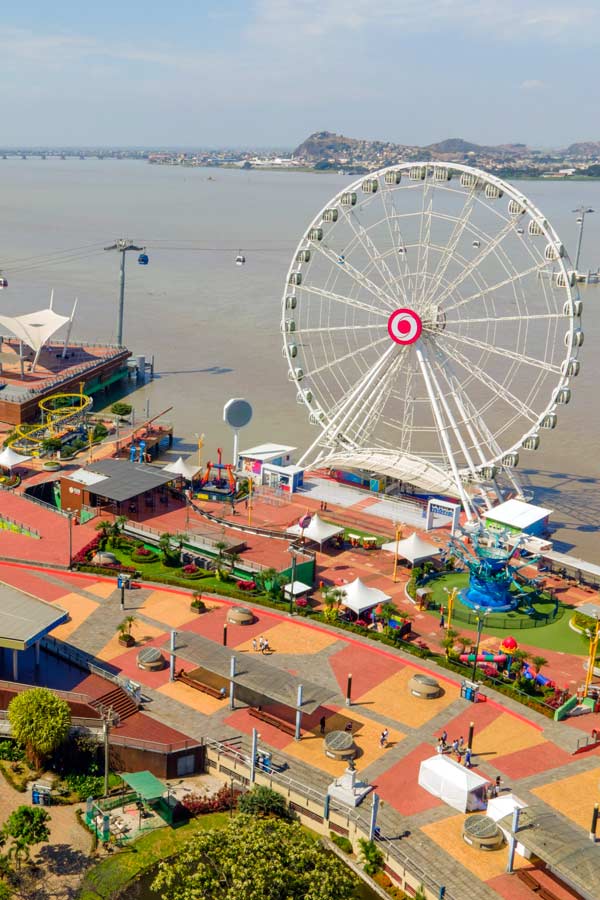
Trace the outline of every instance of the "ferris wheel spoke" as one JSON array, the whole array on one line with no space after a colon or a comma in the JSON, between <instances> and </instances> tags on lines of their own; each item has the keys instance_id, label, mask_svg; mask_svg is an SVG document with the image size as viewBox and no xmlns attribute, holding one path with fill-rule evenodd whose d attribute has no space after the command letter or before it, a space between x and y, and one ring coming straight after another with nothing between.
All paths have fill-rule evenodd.
<instances>
[{"instance_id":1,"label":"ferris wheel spoke","mask_svg":"<svg viewBox=\"0 0 600 900\"><path fill-rule=\"evenodd\" d=\"M489 296L495 291L513 284L530 275L543 271L546 267L547 263L541 262L524 270L517 272L503 280L495 283L462 299L458 302L444 308L445 314L454 310L462 307L478 299Z\"/></svg>"},{"instance_id":2,"label":"ferris wheel spoke","mask_svg":"<svg viewBox=\"0 0 600 900\"><path fill-rule=\"evenodd\" d=\"M390 313L377 307L354 298L349 297L326 289L317 287L313 285L303 284L299 287L299 291L303 291L353 308L362 310L384 318L387 320Z\"/></svg>"},{"instance_id":3,"label":"ferris wheel spoke","mask_svg":"<svg viewBox=\"0 0 600 900\"><path fill-rule=\"evenodd\" d=\"M437 425L439 438L446 457L446 461L453 474L456 487L460 495L468 520L472 519L474 515L470 499L465 490L458 468L455 456L452 449L448 433L451 423L447 424L440 408L440 397L436 394L435 383L428 357L424 346L416 347L416 354L429 398L434 419Z\"/></svg>"},{"instance_id":4,"label":"ferris wheel spoke","mask_svg":"<svg viewBox=\"0 0 600 900\"><path fill-rule=\"evenodd\" d=\"M386 323L376 323L368 325L354 325L350 324L343 326L328 326L324 327L304 328L299 325L295 334L300 337L310 334L344 332L342 333L369 330L383 330L387 331Z\"/></svg>"},{"instance_id":5,"label":"ferris wheel spoke","mask_svg":"<svg viewBox=\"0 0 600 900\"><path fill-rule=\"evenodd\" d=\"M392 361L378 386L378 392L372 399L366 411L362 410L363 420L359 425L353 437L356 442L367 440L380 419L384 409L388 401L402 362L402 354L399 352L395 359Z\"/></svg>"},{"instance_id":6,"label":"ferris wheel spoke","mask_svg":"<svg viewBox=\"0 0 600 900\"><path fill-rule=\"evenodd\" d=\"M447 244L442 252L442 256L434 272L431 282L431 286L424 299L425 309L435 293L437 284L442 284L446 274L448 267L454 256L456 249L469 222L473 211L475 198L475 189L473 188L468 195L460 215L455 224Z\"/></svg>"},{"instance_id":7,"label":"ferris wheel spoke","mask_svg":"<svg viewBox=\"0 0 600 900\"><path fill-rule=\"evenodd\" d=\"M543 314L520 315L510 316L486 317L478 317L463 319L445 319L446 326L458 324L466 325L479 324L497 324L505 322L518 322L522 321L529 322L533 320L544 320L563 319L566 317L561 313L545 313Z\"/></svg>"},{"instance_id":8,"label":"ferris wheel spoke","mask_svg":"<svg viewBox=\"0 0 600 900\"><path fill-rule=\"evenodd\" d=\"M395 300L379 287L373 283L370 279L351 265L347 259L340 263L340 255L322 242L313 244L317 251L343 270L345 274L389 309L394 309L396 305Z\"/></svg>"},{"instance_id":9,"label":"ferris wheel spoke","mask_svg":"<svg viewBox=\"0 0 600 900\"><path fill-rule=\"evenodd\" d=\"M437 306L441 306L446 299L474 272L476 271L487 258L502 242L513 229L513 222L509 220L474 259L466 265L462 271L453 281L446 285L439 295L433 297L432 300Z\"/></svg>"},{"instance_id":10,"label":"ferris wheel spoke","mask_svg":"<svg viewBox=\"0 0 600 900\"><path fill-rule=\"evenodd\" d=\"M388 266L386 261L379 251L368 232L357 219L351 207L346 215L346 220L352 229L357 238L361 243L374 268L378 271L381 278L393 297L397 290L394 277Z\"/></svg>"},{"instance_id":11,"label":"ferris wheel spoke","mask_svg":"<svg viewBox=\"0 0 600 900\"><path fill-rule=\"evenodd\" d=\"M408 270L406 256L404 252L400 255L400 249L405 250L405 243L397 219L397 210L394 201L393 192L384 192L382 194L382 203L386 218L390 239L391 252L396 262L396 267L398 270L398 278L396 281L397 286L401 293L404 302L407 306L409 302L405 281L408 277ZM389 211L388 204L389 197L391 200L393 214ZM400 259L401 255L405 267L400 266Z\"/></svg>"},{"instance_id":12,"label":"ferris wheel spoke","mask_svg":"<svg viewBox=\"0 0 600 900\"><path fill-rule=\"evenodd\" d=\"M305 372L304 377L309 378L328 370L338 365L347 360L355 358L359 353L363 353L385 342L389 342L389 337L386 333L386 336L378 339L367 344L362 347L353 349L342 356L329 360L324 364L315 369Z\"/></svg>"},{"instance_id":13,"label":"ferris wheel spoke","mask_svg":"<svg viewBox=\"0 0 600 900\"><path fill-rule=\"evenodd\" d=\"M504 359L508 359L556 374L560 374L560 366L532 357L530 357L507 348L497 346L474 338L470 336L466 337L447 330L442 332L436 331L435 336L443 343L445 339L450 339L464 345L482 350L484 352L496 355Z\"/></svg>"},{"instance_id":14,"label":"ferris wheel spoke","mask_svg":"<svg viewBox=\"0 0 600 900\"><path fill-rule=\"evenodd\" d=\"M500 399L514 411L518 412L532 424L538 421L538 415L526 404L503 385L498 382L490 375L470 360L462 355L456 348L452 350L446 346L438 345L439 349L468 373L476 377L488 390L491 394Z\"/></svg>"}]
</instances>

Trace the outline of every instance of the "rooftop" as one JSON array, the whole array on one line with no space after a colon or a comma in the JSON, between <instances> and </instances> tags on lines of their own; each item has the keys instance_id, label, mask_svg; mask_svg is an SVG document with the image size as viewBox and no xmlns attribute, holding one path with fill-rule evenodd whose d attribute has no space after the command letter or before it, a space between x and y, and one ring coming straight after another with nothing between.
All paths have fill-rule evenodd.
<instances>
[{"instance_id":1,"label":"rooftop","mask_svg":"<svg viewBox=\"0 0 600 900\"><path fill-rule=\"evenodd\" d=\"M282 454L292 453L297 447L287 445L283 445L275 443L265 443L248 449L239 453L240 457L249 457L263 461L280 456Z\"/></svg>"},{"instance_id":2,"label":"rooftop","mask_svg":"<svg viewBox=\"0 0 600 900\"><path fill-rule=\"evenodd\" d=\"M494 521L504 524L523 529L530 526L551 514L553 510L539 506L516 499L510 499L486 512L486 517Z\"/></svg>"},{"instance_id":3,"label":"rooftop","mask_svg":"<svg viewBox=\"0 0 600 900\"><path fill-rule=\"evenodd\" d=\"M173 473L164 471L158 468L140 463L131 462L127 460L108 459L91 463L88 467L76 471L70 478L93 488L93 492L114 501L119 502L125 501L172 481L174 477Z\"/></svg>"},{"instance_id":4,"label":"rooftop","mask_svg":"<svg viewBox=\"0 0 600 900\"><path fill-rule=\"evenodd\" d=\"M38 599L15 589L5 583L0 582L0 647L19 650L25 650L58 625L67 620L69 615L67 611L55 605Z\"/></svg>"}]
</instances>

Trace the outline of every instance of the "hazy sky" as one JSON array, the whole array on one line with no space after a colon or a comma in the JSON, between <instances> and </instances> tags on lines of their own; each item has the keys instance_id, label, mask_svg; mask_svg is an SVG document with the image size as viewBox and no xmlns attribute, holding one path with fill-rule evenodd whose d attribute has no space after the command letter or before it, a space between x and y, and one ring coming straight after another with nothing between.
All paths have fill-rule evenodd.
<instances>
[{"instance_id":1,"label":"hazy sky","mask_svg":"<svg viewBox=\"0 0 600 900\"><path fill-rule=\"evenodd\" d=\"M2 50L0 57L0 141L1 145L68 144L225 146L230 145L295 145L312 131L325 129L353 136L422 144L457 135L481 143L520 141L535 145L560 146L577 139L600 139L600 5L598 0L219 0L144 0L56 0L1 4Z\"/></svg>"}]
</instances>

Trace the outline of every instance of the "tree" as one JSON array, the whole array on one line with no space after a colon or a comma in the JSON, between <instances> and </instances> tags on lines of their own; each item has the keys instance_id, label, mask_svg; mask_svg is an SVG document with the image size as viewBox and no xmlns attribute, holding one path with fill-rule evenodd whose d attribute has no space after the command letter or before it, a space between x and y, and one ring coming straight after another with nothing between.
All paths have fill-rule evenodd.
<instances>
[{"instance_id":1,"label":"tree","mask_svg":"<svg viewBox=\"0 0 600 900\"><path fill-rule=\"evenodd\" d=\"M217 562L220 564L222 560L224 553L227 549L229 545L226 541L219 540L214 545L218 552Z\"/></svg>"},{"instance_id":2,"label":"tree","mask_svg":"<svg viewBox=\"0 0 600 900\"><path fill-rule=\"evenodd\" d=\"M446 652L446 658L448 658L451 650L453 650L454 646L456 642L459 637L459 633L454 629L450 627L446 629L446 633L441 643L444 648Z\"/></svg>"},{"instance_id":3,"label":"tree","mask_svg":"<svg viewBox=\"0 0 600 900\"><path fill-rule=\"evenodd\" d=\"M386 601L380 605L379 612L379 616L386 626L389 624L391 618L395 616L398 612L398 609L395 604L389 601Z\"/></svg>"},{"instance_id":4,"label":"tree","mask_svg":"<svg viewBox=\"0 0 600 900\"><path fill-rule=\"evenodd\" d=\"M351 900L359 880L341 860L327 852L320 842L304 831L298 823L289 823L276 818L255 819L239 813L223 828L200 832L193 837L175 857L161 864L151 888L165 900L276 900L283 897L287 900Z\"/></svg>"},{"instance_id":5,"label":"tree","mask_svg":"<svg viewBox=\"0 0 600 900\"><path fill-rule=\"evenodd\" d=\"M14 857L18 869L20 868L21 860L29 858L30 849L33 845L49 840L49 830L46 823L50 821L50 817L47 811L38 807L31 807L22 805L11 813L2 830L4 836L13 838L13 842L7 855Z\"/></svg>"},{"instance_id":6,"label":"tree","mask_svg":"<svg viewBox=\"0 0 600 900\"><path fill-rule=\"evenodd\" d=\"M231 550L226 552L227 564L229 565L231 573L234 570L236 563L240 560L241 556L239 553L233 550Z\"/></svg>"},{"instance_id":7,"label":"tree","mask_svg":"<svg viewBox=\"0 0 600 900\"><path fill-rule=\"evenodd\" d=\"M529 652L522 650L518 649L513 651L512 656L513 661L510 666L511 672L518 676L522 671L524 662L529 658Z\"/></svg>"},{"instance_id":8,"label":"tree","mask_svg":"<svg viewBox=\"0 0 600 900\"><path fill-rule=\"evenodd\" d=\"M126 417L130 415L132 411L132 406L125 402L120 401L114 403L111 407L111 412L115 415L119 417Z\"/></svg>"},{"instance_id":9,"label":"tree","mask_svg":"<svg viewBox=\"0 0 600 900\"><path fill-rule=\"evenodd\" d=\"M270 815L285 819L289 817L289 811L284 797L276 791L264 786L258 785L253 787L251 791L241 795L238 801L238 810L243 813L253 816L268 816Z\"/></svg>"},{"instance_id":10,"label":"tree","mask_svg":"<svg viewBox=\"0 0 600 900\"><path fill-rule=\"evenodd\" d=\"M373 842L360 837L359 842L361 859L365 873L371 876L375 875L383 868L384 860L384 855Z\"/></svg>"},{"instance_id":11,"label":"tree","mask_svg":"<svg viewBox=\"0 0 600 900\"><path fill-rule=\"evenodd\" d=\"M548 662L548 660L542 656L534 656L531 658L531 662L534 668L536 675L539 674L543 666L545 666Z\"/></svg>"},{"instance_id":12,"label":"tree","mask_svg":"<svg viewBox=\"0 0 600 900\"><path fill-rule=\"evenodd\" d=\"M24 746L29 759L39 768L45 759L65 741L68 736L71 723L71 715L69 705L47 688L34 688L20 693L11 700L8 706L8 716L13 737Z\"/></svg>"},{"instance_id":13,"label":"tree","mask_svg":"<svg viewBox=\"0 0 600 900\"><path fill-rule=\"evenodd\" d=\"M328 607L333 607L337 610L345 598L345 593L340 587L327 587L323 592L325 602Z\"/></svg>"}]
</instances>

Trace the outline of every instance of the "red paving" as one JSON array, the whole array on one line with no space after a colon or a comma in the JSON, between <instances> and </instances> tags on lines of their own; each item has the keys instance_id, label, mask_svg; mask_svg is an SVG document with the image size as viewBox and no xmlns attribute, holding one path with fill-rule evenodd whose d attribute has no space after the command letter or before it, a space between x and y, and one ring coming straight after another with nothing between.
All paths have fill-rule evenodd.
<instances>
[{"instance_id":1,"label":"red paving","mask_svg":"<svg viewBox=\"0 0 600 900\"><path fill-rule=\"evenodd\" d=\"M534 900L537 895L520 881L515 873L511 874L503 874L487 881L488 886L494 890L506 900ZM573 892L555 878L542 869L532 868L526 870L545 888L550 891L559 900L580 900L580 895Z\"/></svg>"},{"instance_id":2,"label":"red paving","mask_svg":"<svg viewBox=\"0 0 600 900\"><path fill-rule=\"evenodd\" d=\"M157 689L169 682L169 665L158 671L151 671L140 669L137 665L137 656L140 650L139 646L131 649L122 655L110 660L111 665L117 667L123 675L150 688ZM177 671L183 669L187 672L197 668L197 664L188 661L177 653L176 666ZM144 644L144 646L160 646L168 637L166 633Z\"/></svg>"},{"instance_id":3,"label":"red paving","mask_svg":"<svg viewBox=\"0 0 600 900\"><path fill-rule=\"evenodd\" d=\"M534 747L501 756L495 756L489 760L497 769L509 778L514 780L523 778L569 764L573 760L573 756L550 742L546 742Z\"/></svg>"},{"instance_id":4,"label":"red paving","mask_svg":"<svg viewBox=\"0 0 600 900\"><path fill-rule=\"evenodd\" d=\"M372 650L357 643L348 645L341 650L329 657L328 661L342 691L345 695L348 674L352 674L352 698L358 698L397 672L404 668L404 663L398 659L378 654L373 654Z\"/></svg>"},{"instance_id":5,"label":"red paving","mask_svg":"<svg viewBox=\"0 0 600 900\"><path fill-rule=\"evenodd\" d=\"M25 568L11 567L7 565L0 565L0 580L18 589L35 596L48 602L54 602L70 592L69 586L58 585L45 579L43 573L37 574L32 573Z\"/></svg>"},{"instance_id":6,"label":"red paving","mask_svg":"<svg viewBox=\"0 0 600 900\"><path fill-rule=\"evenodd\" d=\"M223 628L229 609L228 605L214 608L209 612L198 615L183 625L179 626L179 631L190 631L203 636L216 642L222 643L223 635ZM261 611L254 610L255 614L255 622L245 626L232 624L228 624L227 631L227 637L228 645L232 647L258 636L268 629L279 623L280 619ZM215 601L208 595L204 595L206 602Z\"/></svg>"},{"instance_id":7,"label":"red paving","mask_svg":"<svg viewBox=\"0 0 600 900\"><path fill-rule=\"evenodd\" d=\"M224 723L241 732L247 735L251 735L254 728L258 730L264 742L282 751L288 746L293 739L290 735L286 734L278 729L260 720L250 716L248 709L244 709L234 710L224 721Z\"/></svg>"},{"instance_id":8,"label":"red paving","mask_svg":"<svg viewBox=\"0 0 600 900\"><path fill-rule=\"evenodd\" d=\"M503 710L494 704L487 702L472 704L460 714L443 725L440 729L440 734L445 728L448 734L448 741L451 742L462 735L466 742L468 734L470 722L475 724L473 744L473 754L477 755L477 733L495 721L501 714ZM499 732L498 742L501 747L502 736Z\"/></svg>"},{"instance_id":9,"label":"red paving","mask_svg":"<svg viewBox=\"0 0 600 900\"><path fill-rule=\"evenodd\" d=\"M442 801L426 791L418 785L418 775L421 762L435 754L435 749L430 745L423 743L418 746L376 779L375 788L383 800L392 806L403 815L413 815L443 805Z\"/></svg>"},{"instance_id":10,"label":"red paving","mask_svg":"<svg viewBox=\"0 0 600 900\"><path fill-rule=\"evenodd\" d=\"M25 561L30 560L42 563L50 563L68 565L69 529L69 522L67 518L30 501L12 491L2 491L1 514L20 524L35 530L41 535L40 539L6 531L2 531L2 555ZM72 538L73 554L75 554L92 540L96 534L93 523L72 527Z\"/></svg>"}]
</instances>

